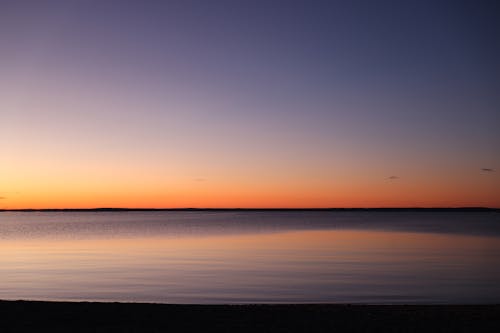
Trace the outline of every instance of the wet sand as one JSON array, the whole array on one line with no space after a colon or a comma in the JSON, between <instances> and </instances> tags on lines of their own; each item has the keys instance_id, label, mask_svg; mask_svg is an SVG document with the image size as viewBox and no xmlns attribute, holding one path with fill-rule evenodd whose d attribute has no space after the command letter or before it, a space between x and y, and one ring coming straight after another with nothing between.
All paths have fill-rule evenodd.
<instances>
[{"instance_id":1,"label":"wet sand","mask_svg":"<svg viewBox=\"0 0 500 333\"><path fill-rule=\"evenodd\" d=\"M0 332L38 332L43 331L60 332L198 332L345 332L500 332L500 305L332 305L328 304L282 305L184 305L120 303L60 302L0 301Z\"/></svg>"}]
</instances>

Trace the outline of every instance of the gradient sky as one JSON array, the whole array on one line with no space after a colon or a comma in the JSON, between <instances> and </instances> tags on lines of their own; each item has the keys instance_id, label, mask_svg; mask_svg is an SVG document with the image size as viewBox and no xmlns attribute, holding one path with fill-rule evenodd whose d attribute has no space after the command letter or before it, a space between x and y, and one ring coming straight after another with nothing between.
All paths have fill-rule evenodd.
<instances>
[{"instance_id":1,"label":"gradient sky","mask_svg":"<svg viewBox=\"0 0 500 333\"><path fill-rule=\"evenodd\" d=\"M500 206L500 4L496 1L170 1L0 0L0 208L179 207L293 207Z\"/></svg>"}]
</instances>

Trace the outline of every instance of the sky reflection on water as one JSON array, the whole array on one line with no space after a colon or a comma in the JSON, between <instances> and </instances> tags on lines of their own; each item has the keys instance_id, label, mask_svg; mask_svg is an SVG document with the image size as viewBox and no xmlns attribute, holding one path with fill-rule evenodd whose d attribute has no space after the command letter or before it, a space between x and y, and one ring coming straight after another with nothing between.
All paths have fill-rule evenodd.
<instances>
[{"instance_id":1,"label":"sky reflection on water","mask_svg":"<svg viewBox=\"0 0 500 333\"><path fill-rule=\"evenodd\" d=\"M500 238L493 232L489 237L481 234L467 221L475 219L492 226L498 217L493 214L488 221L483 215L471 214L454 223L471 228L471 235L456 233L414 232L415 222L419 217L425 227L431 219L449 222L454 215L425 214L418 217L403 214L394 216L382 223L378 214L372 214L371 228L366 227L368 216L349 214L276 214L258 213L142 213L39 213L35 214L9 213L0 216L0 299L89 300L158 302L173 303L269 303L289 302L408 303L494 303L500 301L500 269L497 264L500 256ZM399 218L399 223L390 230L386 226ZM399 230L406 224L410 230Z\"/></svg>"}]
</instances>

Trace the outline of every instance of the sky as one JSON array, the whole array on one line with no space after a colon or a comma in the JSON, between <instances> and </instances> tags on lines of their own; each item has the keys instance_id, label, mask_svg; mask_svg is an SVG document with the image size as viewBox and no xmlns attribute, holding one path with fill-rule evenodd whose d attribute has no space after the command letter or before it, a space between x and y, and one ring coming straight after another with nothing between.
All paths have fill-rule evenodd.
<instances>
[{"instance_id":1,"label":"sky","mask_svg":"<svg viewBox=\"0 0 500 333\"><path fill-rule=\"evenodd\" d=\"M476 206L500 207L500 4L496 1L228 1L0 0L0 209L33 208L149 207L154 208L203 207L443 207Z\"/></svg>"}]
</instances>

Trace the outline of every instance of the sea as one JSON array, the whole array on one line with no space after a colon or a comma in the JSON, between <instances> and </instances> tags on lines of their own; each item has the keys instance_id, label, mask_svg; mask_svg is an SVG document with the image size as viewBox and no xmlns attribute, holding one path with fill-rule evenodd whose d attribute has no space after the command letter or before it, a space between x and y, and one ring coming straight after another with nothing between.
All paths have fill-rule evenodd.
<instances>
[{"instance_id":1,"label":"sea","mask_svg":"<svg viewBox=\"0 0 500 333\"><path fill-rule=\"evenodd\" d=\"M92 301L170 303L183 304L309 303L388 304L485 304L500 303L500 211L404 211L106 211L0 212L0 300Z\"/></svg>"}]
</instances>

